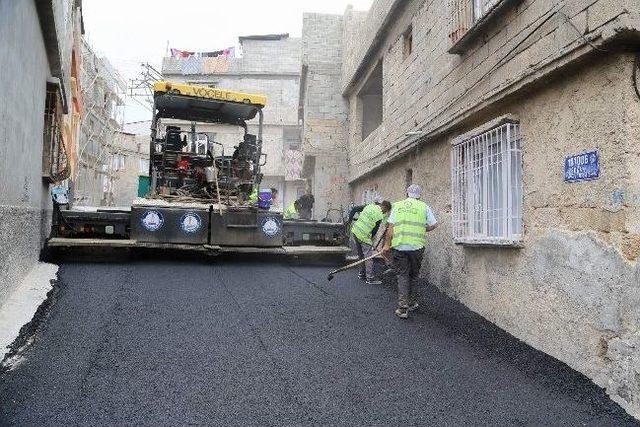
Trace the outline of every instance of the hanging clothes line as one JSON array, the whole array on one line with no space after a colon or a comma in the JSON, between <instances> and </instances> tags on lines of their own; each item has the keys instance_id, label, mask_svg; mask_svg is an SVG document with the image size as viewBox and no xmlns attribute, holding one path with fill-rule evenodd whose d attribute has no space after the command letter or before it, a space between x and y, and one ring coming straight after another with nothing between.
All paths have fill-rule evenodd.
<instances>
[{"instance_id":1,"label":"hanging clothes line","mask_svg":"<svg viewBox=\"0 0 640 427\"><path fill-rule=\"evenodd\" d=\"M235 47L230 47L225 49L214 51L200 52L186 51L178 49L172 48L170 49L172 57L177 58L187 58L191 57L206 58L218 57L231 58L235 58Z\"/></svg>"}]
</instances>

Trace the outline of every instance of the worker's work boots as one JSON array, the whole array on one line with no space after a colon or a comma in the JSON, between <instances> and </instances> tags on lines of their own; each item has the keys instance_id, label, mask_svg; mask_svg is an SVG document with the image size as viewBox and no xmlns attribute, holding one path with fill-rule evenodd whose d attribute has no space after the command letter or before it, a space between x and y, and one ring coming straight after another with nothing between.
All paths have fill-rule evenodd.
<instances>
[{"instance_id":1,"label":"worker's work boots","mask_svg":"<svg viewBox=\"0 0 640 427\"><path fill-rule=\"evenodd\" d=\"M399 308L395 310L395 314L399 317L403 319L407 319L409 315L409 312L416 310L419 306L420 305L416 302L412 302L406 307L399 307Z\"/></svg>"}]
</instances>

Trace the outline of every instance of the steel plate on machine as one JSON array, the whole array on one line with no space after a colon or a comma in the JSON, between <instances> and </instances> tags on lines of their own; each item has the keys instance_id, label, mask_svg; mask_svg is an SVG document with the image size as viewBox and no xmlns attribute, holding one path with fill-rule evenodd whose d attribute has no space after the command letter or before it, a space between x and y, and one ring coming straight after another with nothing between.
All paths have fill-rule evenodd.
<instances>
[{"instance_id":1,"label":"steel plate on machine","mask_svg":"<svg viewBox=\"0 0 640 427\"><path fill-rule=\"evenodd\" d=\"M281 214L266 211L244 210L239 210L230 209L222 214L214 210L211 212L210 243L213 245L247 247L279 247L283 245L283 224Z\"/></svg>"}]
</instances>

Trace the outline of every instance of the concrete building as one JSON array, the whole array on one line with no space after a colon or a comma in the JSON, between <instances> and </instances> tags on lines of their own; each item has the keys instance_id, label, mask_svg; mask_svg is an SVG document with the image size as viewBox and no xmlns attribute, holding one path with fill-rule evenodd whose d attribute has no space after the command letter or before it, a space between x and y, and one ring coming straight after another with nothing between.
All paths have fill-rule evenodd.
<instances>
[{"instance_id":1,"label":"concrete building","mask_svg":"<svg viewBox=\"0 0 640 427\"><path fill-rule=\"evenodd\" d=\"M347 159L347 103L337 89L341 87L343 48L345 21L350 25L351 17L349 8L347 16L305 13L303 17L302 46L302 66L299 102L299 119L303 126L302 136L304 157L303 177L307 180L316 200L315 209L319 219L327 218L336 221L345 215L349 204L348 170Z\"/></svg>"},{"instance_id":2,"label":"concrete building","mask_svg":"<svg viewBox=\"0 0 640 427\"><path fill-rule=\"evenodd\" d=\"M81 1L62 0L44 1L22 0L3 0L0 5L0 162L0 238L2 245L0 252L0 306L38 261L41 248L50 228L51 208L50 185L60 183L69 178L74 167L75 140L79 116L76 78L77 74L78 44L82 26Z\"/></svg>"},{"instance_id":3,"label":"concrete building","mask_svg":"<svg viewBox=\"0 0 640 427\"><path fill-rule=\"evenodd\" d=\"M109 166L110 172L106 179L105 186L108 190L109 198L111 205L123 207L130 206L132 202L138 195L139 176L148 176L149 166L149 136L121 131L114 134L113 144L109 147L110 153L110 162Z\"/></svg>"},{"instance_id":4,"label":"concrete building","mask_svg":"<svg viewBox=\"0 0 640 427\"><path fill-rule=\"evenodd\" d=\"M331 118L347 125L348 181L353 201L365 200L376 192L398 201L409 183L419 183L442 226L429 235L422 273L427 280L515 336L589 376L633 415L640 416L640 153L640 91L637 77L640 17L636 1L604 0L453 0L446 2L418 0L376 0L366 15L348 10L344 17L333 17L331 23L352 19L344 28L341 86L325 96L344 96L348 106L346 118L339 114ZM311 34L311 17L305 17L305 34ZM336 44L329 36L324 49L332 49Z\"/></svg>"},{"instance_id":5,"label":"concrete building","mask_svg":"<svg viewBox=\"0 0 640 427\"><path fill-rule=\"evenodd\" d=\"M300 72L300 48L301 42L299 38L291 38L286 34L247 36L238 38L243 52L241 57L213 57L163 58L162 75L168 80L266 95L268 101L264 111L263 152L267 154L266 164L263 168L264 178L262 184L263 188L273 187L278 189L280 197L279 203L282 208L304 193L305 183L301 176L302 165L301 138L297 112ZM208 133L210 138L225 145L225 152L231 153L234 146L240 142L242 133L240 129L222 125L199 126L199 131ZM181 123L184 130L189 130L189 123ZM249 124L249 130L255 133L255 124Z\"/></svg>"},{"instance_id":6,"label":"concrete building","mask_svg":"<svg viewBox=\"0 0 640 427\"><path fill-rule=\"evenodd\" d=\"M97 55L84 38L82 42L81 90L83 101L83 113L78 152L78 169L74 180L73 201L76 206L90 206L113 205L113 195L118 192L114 187L114 171L111 156L117 149L116 144L122 128L124 109L124 97L127 84L106 58Z\"/></svg>"}]
</instances>

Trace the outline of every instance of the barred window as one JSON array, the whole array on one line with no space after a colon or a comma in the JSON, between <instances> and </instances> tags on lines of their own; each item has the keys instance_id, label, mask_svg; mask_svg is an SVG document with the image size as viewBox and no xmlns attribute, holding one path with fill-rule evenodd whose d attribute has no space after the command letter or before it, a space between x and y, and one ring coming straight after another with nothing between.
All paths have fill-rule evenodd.
<instances>
[{"instance_id":1,"label":"barred window","mask_svg":"<svg viewBox=\"0 0 640 427\"><path fill-rule=\"evenodd\" d=\"M463 38L476 23L487 15L505 0L449 0L449 5L451 13L449 27L449 39L455 44ZM461 53L457 51L453 53Z\"/></svg>"},{"instance_id":2,"label":"barred window","mask_svg":"<svg viewBox=\"0 0 640 427\"><path fill-rule=\"evenodd\" d=\"M473 0L474 4L473 5L473 15L474 21L476 21L483 17L487 13L502 0Z\"/></svg>"},{"instance_id":3,"label":"barred window","mask_svg":"<svg viewBox=\"0 0 640 427\"><path fill-rule=\"evenodd\" d=\"M42 170L43 180L50 182L58 182L67 179L70 175L70 165L65 148L63 136L63 115L62 102L60 90L57 84L48 82L46 88L46 94L44 116L43 145Z\"/></svg>"},{"instance_id":4,"label":"barred window","mask_svg":"<svg viewBox=\"0 0 640 427\"><path fill-rule=\"evenodd\" d=\"M452 180L453 238L456 243L510 245L520 244L523 237L522 207L523 203L521 139L519 123L506 123L454 145L452 151Z\"/></svg>"}]
</instances>

